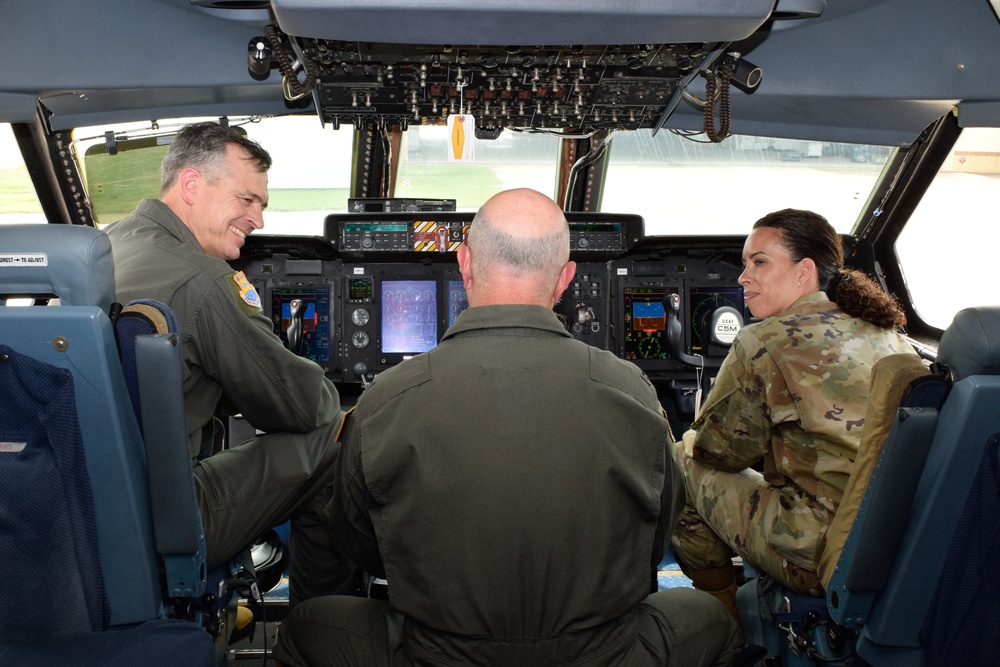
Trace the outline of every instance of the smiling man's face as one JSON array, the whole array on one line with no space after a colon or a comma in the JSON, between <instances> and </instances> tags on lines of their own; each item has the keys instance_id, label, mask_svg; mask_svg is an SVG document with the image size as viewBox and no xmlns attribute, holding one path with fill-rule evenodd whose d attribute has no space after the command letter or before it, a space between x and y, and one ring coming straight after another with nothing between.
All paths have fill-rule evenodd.
<instances>
[{"instance_id":1,"label":"smiling man's face","mask_svg":"<svg viewBox=\"0 0 1000 667\"><path fill-rule=\"evenodd\" d=\"M197 197L192 206L192 230L206 254L219 258L229 260L238 258L247 236L255 230L264 228L263 212L268 200L266 171L259 171L244 149L237 146L227 146L224 164L211 172L203 172Z\"/></svg>"}]
</instances>

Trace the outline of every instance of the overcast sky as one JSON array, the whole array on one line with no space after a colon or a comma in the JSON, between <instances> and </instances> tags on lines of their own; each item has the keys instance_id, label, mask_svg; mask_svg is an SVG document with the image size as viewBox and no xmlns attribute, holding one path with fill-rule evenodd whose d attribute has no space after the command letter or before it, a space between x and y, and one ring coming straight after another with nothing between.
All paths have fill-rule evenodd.
<instances>
[{"instance_id":1,"label":"overcast sky","mask_svg":"<svg viewBox=\"0 0 1000 667\"><path fill-rule=\"evenodd\" d=\"M0 123L0 169L22 165L23 161L21 157L15 140L9 124L5 123Z\"/></svg>"}]
</instances>

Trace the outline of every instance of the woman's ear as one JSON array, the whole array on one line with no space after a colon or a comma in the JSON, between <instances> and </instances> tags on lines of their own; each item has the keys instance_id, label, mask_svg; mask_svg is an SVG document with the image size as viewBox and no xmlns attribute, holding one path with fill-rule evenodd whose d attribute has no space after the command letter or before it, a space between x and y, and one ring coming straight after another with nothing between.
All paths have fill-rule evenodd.
<instances>
[{"instance_id":1,"label":"woman's ear","mask_svg":"<svg viewBox=\"0 0 1000 667\"><path fill-rule=\"evenodd\" d=\"M798 280L803 284L810 284L810 281L815 280L818 287L818 275L816 269L816 265L813 259L806 257L799 264L799 272Z\"/></svg>"}]
</instances>

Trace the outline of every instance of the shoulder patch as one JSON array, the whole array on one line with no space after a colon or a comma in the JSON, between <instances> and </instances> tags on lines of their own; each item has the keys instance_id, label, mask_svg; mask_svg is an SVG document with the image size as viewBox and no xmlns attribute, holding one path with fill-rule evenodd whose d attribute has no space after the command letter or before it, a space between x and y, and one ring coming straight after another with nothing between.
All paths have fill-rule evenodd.
<instances>
[{"instance_id":1,"label":"shoulder patch","mask_svg":"<svg viewBox=\"0 0 1000 667\"><path fill-rule=\"evenodd\" d=\"M262 310L260 296L254 287L247 279L244 273L241 271L234 274L232 278L237 287L239 296L245 304L256 310Z\"/></svg>"}]
</instances>

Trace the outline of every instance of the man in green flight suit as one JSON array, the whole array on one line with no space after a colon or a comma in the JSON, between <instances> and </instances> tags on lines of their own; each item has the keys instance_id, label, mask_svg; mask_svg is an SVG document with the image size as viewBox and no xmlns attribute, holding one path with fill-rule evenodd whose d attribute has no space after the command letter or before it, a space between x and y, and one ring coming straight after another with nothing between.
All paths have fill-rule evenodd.
<instances>
[{"instance_id":1,"label":"man in green flight suit","mask_svg":"<svg viewBox=\"0 0 1000 667\"><path fill-rule=\"evenodd\" d=\"M263 211L268 201L267 174L272 158L258 144L215 122L185 126L175 137L162 164L161 200L144 199L132 214L108 228L115 264L116 298L123 303L143 297L167 303L178 319L183 348L186 422L210 568L228 560L270 528L291 518L290 603L320 594L341 592L350 582L354 569L330 536L320 518L339 446L334 441L341 408L337 389L317 364L286 349L262 311L259 296L242 272L234 271L226 261L237 258L248 234L263 227ZM241 445L221 450L223 428L216 414L240 414L262 434Z\"/></svg>"},{"instance_id":2,"label":"man in green flight suit","mask_svg":"<svg viewBox=\"0 0 1000 667\"><path fill-rule=\"evenodd\" d=\"M314 598L293 609L280 630L274 658L284 665L519 665L723 666L741 654L739 629L720 603L698 590L673 589L651 593L652 576L685 498L667 422L652 385L636 366L572 338L552 310L576 272L569 260L569 227L561 210L549 197L524 188L495 195L480 209L457 256L469 303L435 348L384 372L363 394L345 424L330 510L331 529L366 571L388 580L389 601L340 596Z\"/></svg>"}]
</instances>

